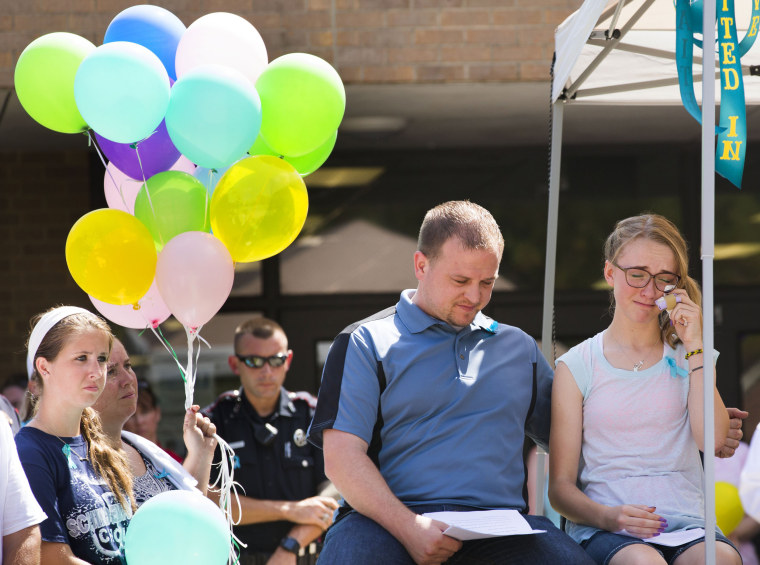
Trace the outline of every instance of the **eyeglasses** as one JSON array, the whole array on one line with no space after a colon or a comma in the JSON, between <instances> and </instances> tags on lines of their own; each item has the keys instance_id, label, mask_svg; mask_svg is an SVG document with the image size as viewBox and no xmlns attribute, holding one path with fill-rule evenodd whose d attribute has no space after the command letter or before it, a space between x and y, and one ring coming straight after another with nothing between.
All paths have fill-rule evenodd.
<instances>
[{"instance_id":1,"label":"eyeglasses","mask_svg":"<svg viewBox=\"0 0 760 565\"><path fill-rule=\"evenodd\" d=\"M277 368L282 366L287 361L288 357L288 353L280 353L268 357L264 357L256 355L240 355L236 354L236 357L248 367L258 369L263 367L267 363L273 368Z\"/></svg>"},{"instance_id":2,"label":"eyeglasses","mask_svg":"<svg viewBox=\"0 0 760 565\"><path fill-rule=\"evenodd\" d=\"M666 272L662 272L655 274L650 274L647 270L637 267L633 267L625 268L621 267L612 261L609 261L612 265L625 272L627 285L636 288L642 288L646 287L651 279L654 278L654 284L657 289L663 292L669 292L678 284L680 277L674 274Z\"/></svg>"}]
</instances>

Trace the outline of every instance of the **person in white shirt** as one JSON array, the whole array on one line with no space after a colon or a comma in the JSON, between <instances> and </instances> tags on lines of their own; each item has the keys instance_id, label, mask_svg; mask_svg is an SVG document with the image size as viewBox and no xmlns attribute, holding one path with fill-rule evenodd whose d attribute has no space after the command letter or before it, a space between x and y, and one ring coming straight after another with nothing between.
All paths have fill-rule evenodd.
<instances>
[{"instance_id":1,"label":"person in white shirt","mask_svg":"<svg viewBox=\"0 0 760 565\"><path fill-rule=\"evenodd\" d=\"M0 420L0 563L19 565L39 565L41 537L38 524L47 517L35 499L19 460L10 426Z\"/></svg>"}]
</instances>

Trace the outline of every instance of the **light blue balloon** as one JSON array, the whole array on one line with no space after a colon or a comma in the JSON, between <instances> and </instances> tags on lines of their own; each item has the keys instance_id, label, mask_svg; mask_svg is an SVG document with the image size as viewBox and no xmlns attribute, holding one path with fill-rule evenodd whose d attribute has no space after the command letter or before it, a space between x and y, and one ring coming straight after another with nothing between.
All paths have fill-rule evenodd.
<instances>
[{"instance_id":1,"label":"light blue balloon","mask_svg":"<svg viewBox=\"0 0 760 565\"><path fill-rule=\"evenodd\" d=\"M229 168L229 166L218 169L214 169L198 166L192 175L204 185L210 197L219 181L224 174Z\"/></svg>"},{"instance_id":2,"label":"light blue balloon","mask_svg":"<svg viewBox=\"0 0 760 565\"><path fill-rule=\"evenodd\" d=\"M243 155L256 139L261 125L261 102L255 88L243 74L233 69L216 65L202 65L188 71L172 86L170 103L166 115L167 130L176 148L190 160L200 167L219 169L229 166Z\"/></svg>"},{"instance_id":3,"label":"light blue balloon","mask_svg":"<svg viewBox=\"0 0 760 565\"><path fill-rule=\"evenodd\" d=\"M151 135L160 124L169 105L170 83L166 70L157 56L144 46L128 42L112 42L98 47L83 60L76 73L74 84L74 97L80 113L90 128L109 140L119 143L135 143Z\"/></svg>"},{"instance_id":4,"label":"light blue balloon","mask_svg":"<svg viewBox=\"0 0 760 565\"><path fill-rule=\"evenodd\" d=\"M127 41L142 45L157 55L166 69L169 76L172 80L176 80L175 61L177 47L186 27L180 19L171 12L158 6L150 5L137 5L128 8L117 14L108 26L103 40L103 44L119 41Z\"/></svg>"},{"instance_id":5,"label":"light blue balloon","mask_svg":"<svg viewBox=\"0 0 760 565\"><path fill-rule=\"evenodd\" d=\"M214 503L197 492L177 490L163 492L146 501L135 513L128 526L124 541L125 554L128 565L165 565L170 563L214 565L226 565L230 547L230 534L224 514Z\"/></svg>"}]
</instances>

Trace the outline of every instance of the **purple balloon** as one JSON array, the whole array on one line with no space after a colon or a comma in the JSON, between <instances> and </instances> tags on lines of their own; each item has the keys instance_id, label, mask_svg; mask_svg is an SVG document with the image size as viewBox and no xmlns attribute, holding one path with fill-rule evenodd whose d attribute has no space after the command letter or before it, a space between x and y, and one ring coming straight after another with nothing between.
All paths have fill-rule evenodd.
<instances>
[{"instance_id":1,"label":"purple balloon","mask_svg":"<svg viewBox=\"0 0 760 565\"><path fill-rule=\"evenodd\" d=\"M155 132L145 139L137 143L137 149L133 148L131 144L113 142L95 133L97 141L103 152L110 162L129 177L138 180L146 179L160 172L168 171L180 156L180 152L173 144L168 134L165 122L163 119Z\"/></svg>"}]
</instances>

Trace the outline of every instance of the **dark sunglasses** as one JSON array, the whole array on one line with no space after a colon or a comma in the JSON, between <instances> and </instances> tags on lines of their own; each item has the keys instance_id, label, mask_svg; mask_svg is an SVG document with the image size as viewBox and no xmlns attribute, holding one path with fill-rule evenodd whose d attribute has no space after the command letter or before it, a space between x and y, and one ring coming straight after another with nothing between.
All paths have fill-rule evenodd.
<instances>
[{"instance_id":1,"label":"dark sunglasses","mask_svg":"<svg viewBox=\"0 0 760 565\"><path fill-rule=\"evenodd\" d=\"M263 367L267 363L273 368L277 368L282 366L288 358L288 353L279 353L273 356L265 357L254 355L242 355L236 354L236 357L248 367L258 369Z\"/></svg>"}]
</instances>

